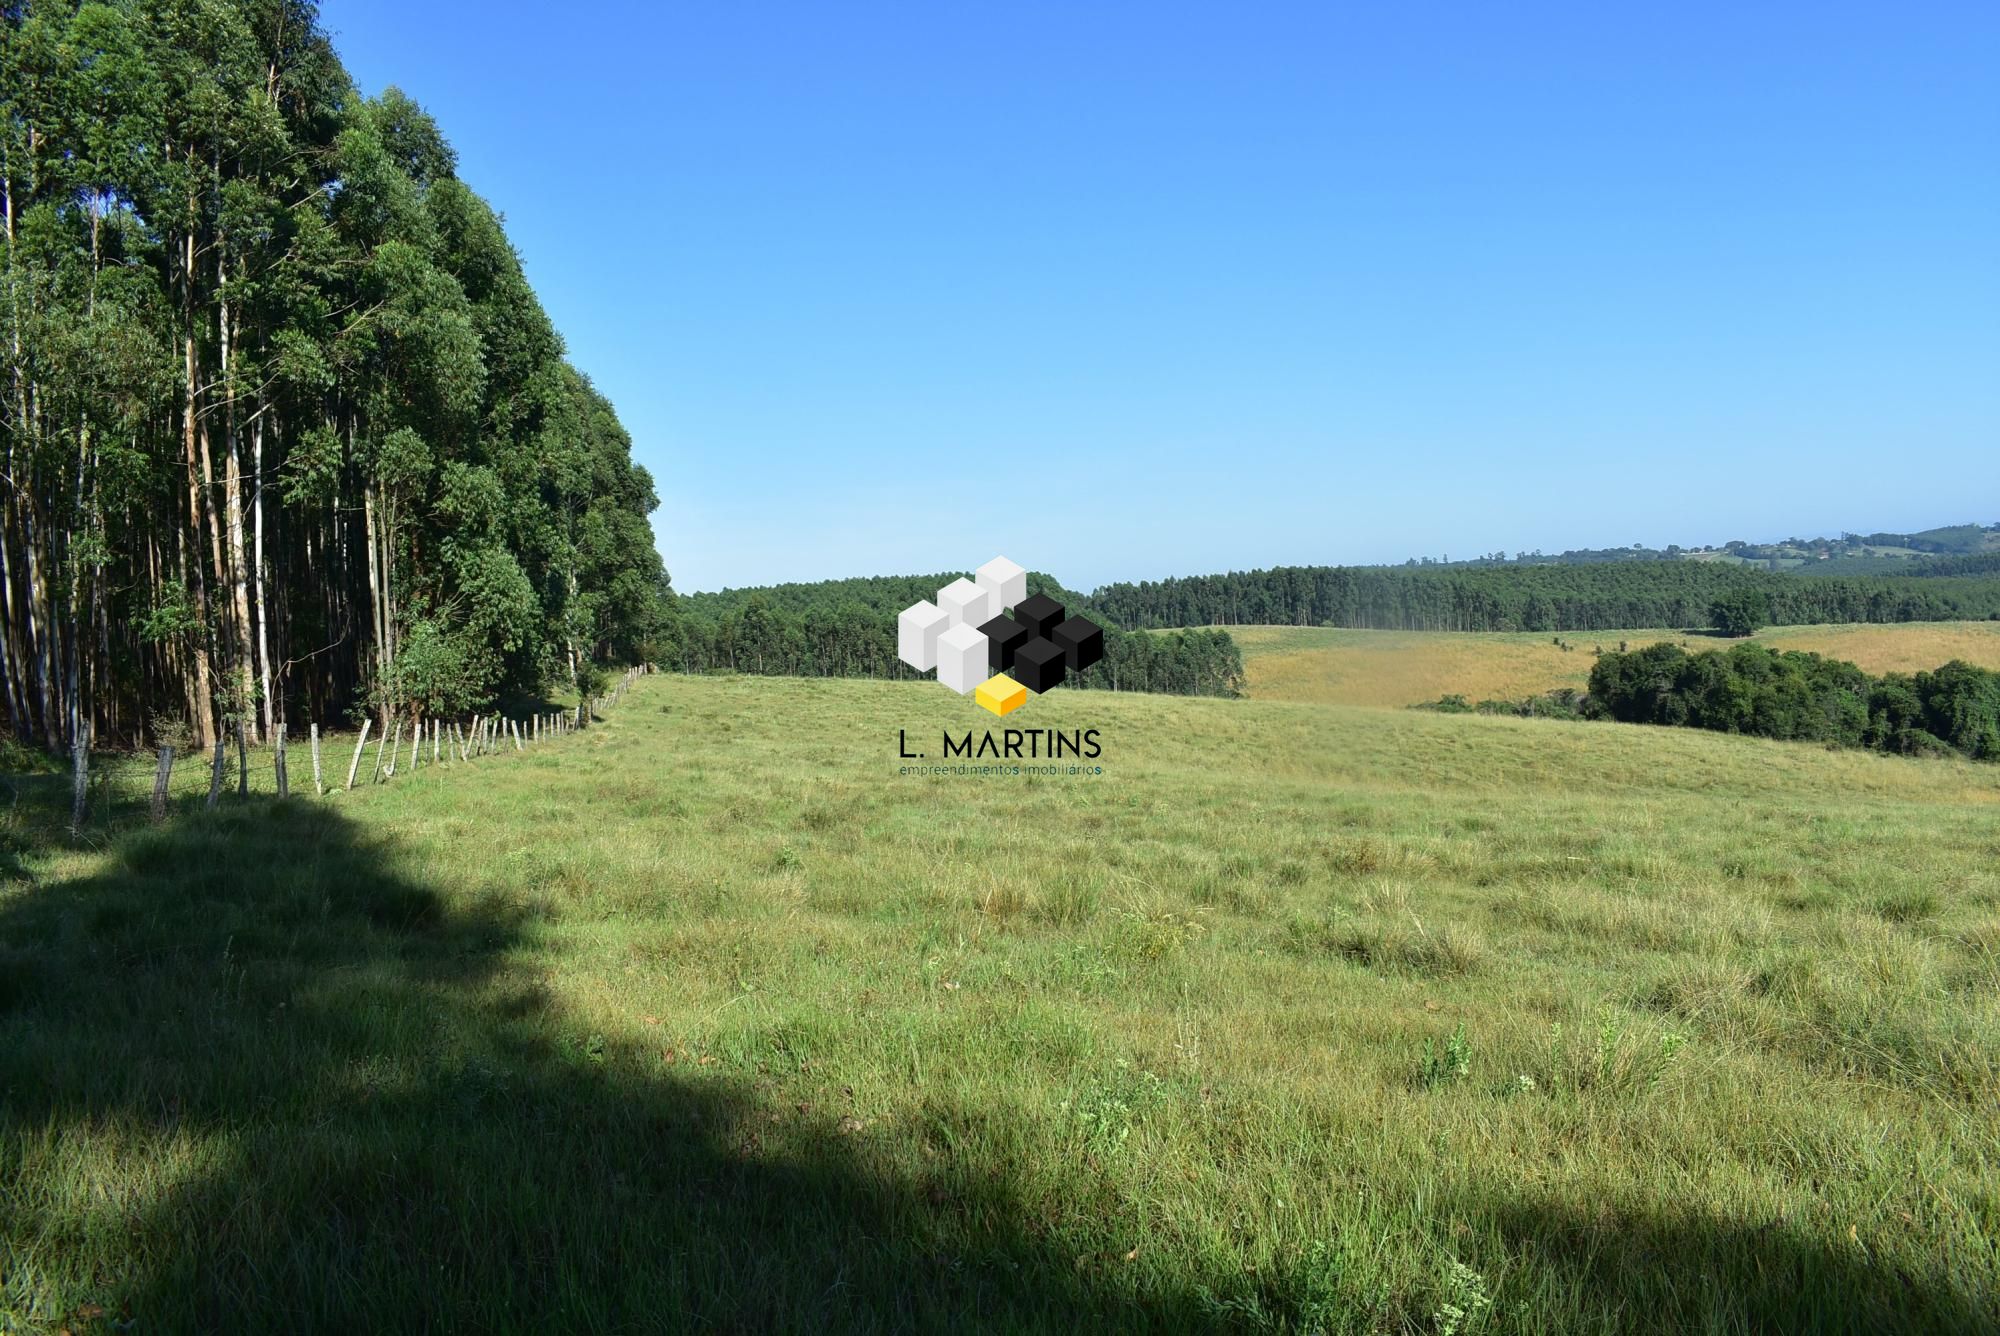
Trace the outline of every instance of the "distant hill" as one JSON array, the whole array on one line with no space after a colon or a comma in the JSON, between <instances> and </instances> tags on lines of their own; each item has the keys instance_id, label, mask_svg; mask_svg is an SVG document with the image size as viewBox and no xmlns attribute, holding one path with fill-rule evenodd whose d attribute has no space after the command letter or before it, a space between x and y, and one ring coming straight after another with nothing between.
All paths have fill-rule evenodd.
<instances>
[{"instance_id":1,"label":"distant hill","mask_svg":"<svg viewBox=\"0 0 2000 1336\"><path fill-rule=\"evenodd\" d=\"M1690 561L1749 566L1763 570L1847 574L1976 574L1993 568L1930 569L1944 558L1977 559L2000 554L2000 524L1966 523L1913 532L1842 533L1839 537L1792 538L1759 544L1736 539L1717 545L1685 547L1675 544L1659 550L1639 545L1624 548L1574 549L1554 554L1536 551L1498 552L1463 561L1414 558L1402 564L1406 567L1481 568L1503 566L1582 565L1656 561Z\"/></svg>"}]
</instances>

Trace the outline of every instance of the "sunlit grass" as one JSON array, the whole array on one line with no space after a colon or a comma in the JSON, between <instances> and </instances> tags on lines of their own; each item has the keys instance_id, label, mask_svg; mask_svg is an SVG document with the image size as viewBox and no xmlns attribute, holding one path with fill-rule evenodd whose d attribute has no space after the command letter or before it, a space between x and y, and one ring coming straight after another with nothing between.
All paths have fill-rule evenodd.
<instances>
[{"instance_id":1,"label":"sunlit grass","mask_svg":"<svg viewBox=\"0 0 2000 1336\"><path fill-rule=\"evenodd\" d=\"M2000 1208L2000 770L1670 730L1055 691L1007 723L1100 730L1105 775L1083 779L900 777L896 745L991 722L937 685L653 677L583 736L274 813L253 803L100 852L26 856L38 879L0 892L9 986L0 998L0 1327L56 1326L93 1307L157 1328L297 1327L1172 1328L1419 1331L1978 1326L1996 1310Z\"/></svg>"}]
</instances>

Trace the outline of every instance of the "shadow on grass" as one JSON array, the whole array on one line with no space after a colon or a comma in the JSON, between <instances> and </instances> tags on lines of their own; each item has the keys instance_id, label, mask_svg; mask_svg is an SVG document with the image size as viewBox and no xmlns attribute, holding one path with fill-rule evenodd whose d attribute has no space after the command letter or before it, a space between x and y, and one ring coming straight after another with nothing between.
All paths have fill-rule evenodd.
<instances>
[{"instance_id":1,"label":"shadow on grass","mask_svg":"<svg viewBox=\"0 0 2000 1336\"><path fill-rule=\"evenodd\" d=\"M1470 1203L1461 1214L1488 1247L1505 1256L1519 1283L1510 1289L1501 1328L1532 1325L1563 1330L1670 1332L1992 1332L2000 1329L2000 1311L1991 1295L1974 1294L1945 1272L1942 1258L1922 1275L1871 1258L1858 1238L1851 1247L1830 1247L1782 1222L1730 1223L1693 1210L1681 1216L1609 1205L1591 1207L1527 1200L1525 1195Z\"/></svg>"},{"instance_id":2,"label":"shadow on grass","mask_svg":"<svg viewBox=\"0 0 2000 1336\"><path fill-rule=\"evenodd\" d=\"M249 804L128 837L102 875L0 893L0 1323L86 1330L132 1319L135 1330L656 1330L948 1329L973 1322L1030 1329L1204 1325L1191 1300L1099 1286L1038 1244L1004 1182L990 1177L912 1185L868 1168L865 1135L844 1130L840 1109L800 1109L758 1074L610 1041L558 1009L544 991L535 912L514 903L454 907L397 871L398 854L325 805Z\"/></svg>"},{"instance_id":3,"label":"shadow on grass","mask_svg":"<svg viewBox=\"0 0 2000 1336\"><path fill-rule=\"evenodd\" d=\"M1123 1330L1435 1328L1440 1308L1427 1296L1370 1296L1341 1274L1213 1275L1199 1259L1161 1270L1078 1256L1022 1202L1004 1164L965 1164L940 1151L925 1174L897 1169L833 1104L810 1108L779 1069L755 1064L704 1065L668 1047L615 1043L557 1005L546 991L545 920L529 901L446 902L403 871L405 856L324 804L249 804L130 836L103 873L83 879L0 890L0 1326L54 1330L513 1331ZM1977 1330L1982 1318L1937 1277L1897 1277L1809 1249L1780 1232L1588 1218L1509 1201L1461 1208L1476 1240L1508 1260L1495 1323L1500 1329L1876 1326ZM932 1106L940 1138L999 1113Z\"/></svg>"}]
</instances>

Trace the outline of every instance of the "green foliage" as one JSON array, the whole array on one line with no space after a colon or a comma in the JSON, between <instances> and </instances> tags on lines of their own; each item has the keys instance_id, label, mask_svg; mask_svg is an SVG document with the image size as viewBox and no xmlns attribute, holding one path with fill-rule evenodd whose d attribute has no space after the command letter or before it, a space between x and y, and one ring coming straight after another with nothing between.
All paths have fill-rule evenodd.
<instances>
[{"instance_id":1,"label":"green foliage","mask_svg":"<svg viewBox=\"0 0 2000 1336\"><path fill-rule=\"evenodd\" d=\"M1440 1286L1442 1293L1433 1317L1437 1336L1456 1336L1475 1329L1483 1320L1492 1304L1484 1276L1454 1258L1448 1266Z\"/></svg>"},{"instance_id":2,"label":"green foliage","mask_svg":"<svg viewBox=\"0 0 2000 1336\"><path fill-rule=\"evenodd\" d=\"M1691 654L1669 642L1631 652L1600 655L1590 677L1590 709L1624 722L1666 724L1914 754L1953 752L1978 760L2000 759L2000 674L1956 660L1932 672L1872 678L1853 664L1795 651L1777 652L1755 643Z\"/></svg>"},{"instance_id":3,"label":"green foliage","mask_svg":"<svg viewBox=\"0 0 2000 1336\"><path fill-rule=\"evenodd\" d=\"M1553 691L1517 700L1486 699L1472 705L1463 694L1449 693L1433 702L1418 703L1410 708L1449 714L1473 713L1533 718L1544 718L1574 721L1599 717L1599 712L1588 697L1572 688L1560 688Z\"/></svg>"},{"instance_id":4,"label":"green foliage","mask_svg":"<svg viewBox=\"0 0 2000 1336\"><path fill-rule=\"evenodd\" d=\"M174 578L162 582L156 590L154 601L138 620L138 629L145 642L154 643L192 636L201 629L196 603L184 584Z\"/></svg>"},{"instance_id":5,"label":"green foliage","mask_svg":"<svg viewBox=\"0 0 2000 1336\"><path fill-rule=\"evenodd\" d=\"M1771 615L1770 598L1764 590L1747 587L1731 590L1710 603L1709 617L1712 624L1726 635L1734 637L1745 637L1753 635L1769 623Z\"/></svg>"},{"instance_id":6,"label":"green foliage","mask_svg":"<svg viewBox=\"0 0 2000 1336\"><path fill-rule=\"evenodd\" d=\"M1462 1021L1440 1045L1430 1035L1424 1039L1418 1065L1418 1079L1423 1088L1430 1089L1463 1081L1470 1075L1470 1046Z\"/></svg>"},{"instance_id":7,"label":"green foliage","mask_svg":"<svg viewBox=\"0 0 2000 1336\"><path fill-rule=\"evenodd\" d=\"M429 618L417 621L405 636L393 668L393 699L405 704L423 718L453 717L467 711L480 703L476 676L470 665L477 652L469 650L462 640Z\"/></svg>"}]
</instances>

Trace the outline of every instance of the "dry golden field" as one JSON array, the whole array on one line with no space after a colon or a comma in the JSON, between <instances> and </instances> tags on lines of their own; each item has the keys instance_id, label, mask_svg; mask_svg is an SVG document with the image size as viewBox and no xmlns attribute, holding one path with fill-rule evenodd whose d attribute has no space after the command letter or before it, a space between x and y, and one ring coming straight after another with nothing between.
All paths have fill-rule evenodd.
<instances>
[{"instance_id":1,"label":"dry golden field","mask_svg":"<svg viewBox=\"0 0 2000 1336\"><path fill-rule=\"evenodd\" d=\"M1255 699L1398 708L1456 693L1471 700L1520 698L1561 687L1584 688L1593 662L1593 649L1640 646L1671 638L1696 649L1722 647L1734 642L1662 629L1563 633L1481 633L1409 632L1265 626L1228 628L1243 652L1249 695ZM1753 638L1774 648L1814 652L1854 662L1871 673L1930 669L1956 658L2000 670L2000 621L1770 627Z\"/></svg>"}]
</instances>

